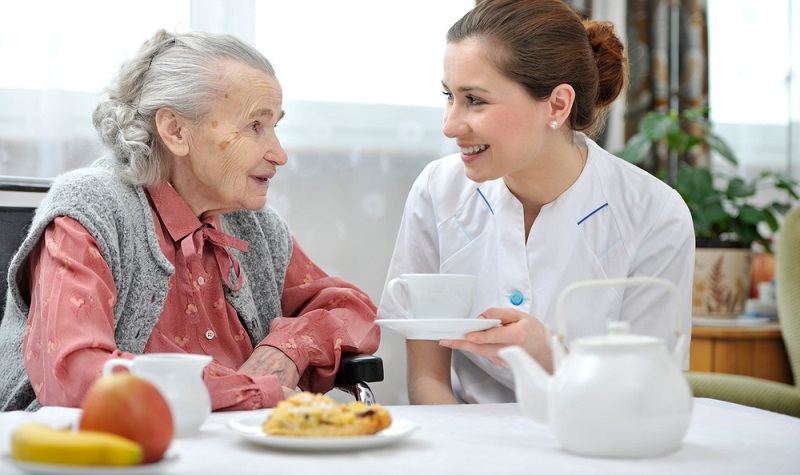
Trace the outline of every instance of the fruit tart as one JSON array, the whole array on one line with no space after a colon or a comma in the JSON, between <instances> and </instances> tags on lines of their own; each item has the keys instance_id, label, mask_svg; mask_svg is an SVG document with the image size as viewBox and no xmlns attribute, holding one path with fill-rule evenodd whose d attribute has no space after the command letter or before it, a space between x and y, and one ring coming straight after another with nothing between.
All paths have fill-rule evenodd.
<instances>
[{"instance_id":1,"label":"fruit tart","mask_svg":"<svg viewBox=\"0 0 800 475\"><path fill-rule=\"evenodd\" d=\"M391 417L387 409L378 404L368 405L356 401L345 404L339 403L324 394L301 392L279 403L271 412L263 427L265 433L271 435L318 437L358 436L375 434L391 425Z\"/></svg>"}]
</instances>

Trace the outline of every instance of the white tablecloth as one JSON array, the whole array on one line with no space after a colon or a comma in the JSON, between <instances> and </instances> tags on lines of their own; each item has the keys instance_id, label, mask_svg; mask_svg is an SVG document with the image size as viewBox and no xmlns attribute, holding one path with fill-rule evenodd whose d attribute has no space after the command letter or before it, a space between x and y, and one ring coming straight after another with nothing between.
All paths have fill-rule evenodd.
<instances>
[{"instance_id":1,"label":"white tablecloth","mask_svg":"<svg viewBox=\"0 0 800 475\"><path fill-rule=\"evenodd\" d=\"M443 406L389 406L392 417L418 423L421 427L406 439L378 448L337 453L288 452L252 444L227 427L228 421L260 414L266 415L266 411L213 413L196 436L174 441L170 451L178 458L162 473L173 474L328 474L337 473L422 475L427 474L603 474L760 474L800 474L800 419L709 399L695 399L691 426L680 450L664 457L638 460L607 459L578 456L563 452L549 427L525 418L517 404L498 404ZM8 460L10 433L17 424L31 420L43 421L55 426L72 424L78 420L79 410L49 407L34 413L13 412L0 414L0 474L17 473Z\"/></svg>"}]
</instances>

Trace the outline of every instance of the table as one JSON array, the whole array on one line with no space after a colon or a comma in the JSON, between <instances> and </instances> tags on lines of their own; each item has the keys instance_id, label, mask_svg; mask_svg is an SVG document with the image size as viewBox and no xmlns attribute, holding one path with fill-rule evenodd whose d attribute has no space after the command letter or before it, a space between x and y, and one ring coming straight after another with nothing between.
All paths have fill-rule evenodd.
<instances>
[{"instance_id":1,"label":"table","mask_svg":"<svg viewBox=\"0 0 800 475\"><path fill-rule=\"evenodd\" d=\"M393 417L417 423L421 427L408 438L381 448L343 453L312 453L280 451L249 443L227 428L228 421L269 411L213 413L196 436L174 440L171 450L178 458L164 473L171 474L320 474L343 473L376 474L546 474L550 473L599 474L753 474L797 474L800 469L800 419L711 399L695 399L691 425L681 449L664 457L638 460L604 459L572 455L563 451L548 427L525 417L517 404L452 405L448 406L388 406ZM44 421L54 425L74 423L80 414L78 409L47 407L36 413L11 412L0 415L0 474L17 473L7 459L9 436L15 426L24 421Z\"/></svg>"},{"instance_id":2,"label":"table","mask_svg":"<svg viewBox=\"0 0 800 475\"><path fill-rule=\"evenodd\" d=\"M755 326L703 326L695 323L693 327L690 351L690 371L715 372L753 376L793 385L793 378L779 324L773 323Z\"/></svg>"}]
</instances>

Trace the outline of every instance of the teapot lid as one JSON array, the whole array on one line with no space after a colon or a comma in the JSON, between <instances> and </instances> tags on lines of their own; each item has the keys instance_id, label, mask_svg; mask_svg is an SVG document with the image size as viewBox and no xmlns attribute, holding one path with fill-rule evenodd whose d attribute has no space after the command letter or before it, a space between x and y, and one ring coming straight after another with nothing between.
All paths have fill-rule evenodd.
<instances>
[{"instance_id":1,"label":"teapot lid","mask_svg":"<svg viewBox=\"0 0 800 475\"><path fill-rule=\"evenodd\" d=\"M575 345L596 347L599 346L642 346L657 345L662 343L661 339L650 336L630 334L630 323L622 320L608 323L609 334L580 338L574 342Z\"/></svg>"}]
</instances>

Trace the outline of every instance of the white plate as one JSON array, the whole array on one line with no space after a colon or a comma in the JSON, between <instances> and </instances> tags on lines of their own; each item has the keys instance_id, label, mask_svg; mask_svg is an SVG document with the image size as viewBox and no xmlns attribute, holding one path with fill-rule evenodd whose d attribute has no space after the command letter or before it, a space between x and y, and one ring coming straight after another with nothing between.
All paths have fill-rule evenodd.
<instances>
[{"instance_id":1,"label":"white plate","mask_svg":"<svg viewBox=\"0 0 800 475\"><path fill-rule=\"evenodd\" d=\"M758 326L768 324L771 320L766 317L756 317L734 318L728 319L693 317L692 321L694 325L703 326L726 327Z\"/></svg>"},{"instance_id":2,"label":"white plate","mask_svg":"<svg viewBox=\"0 0 800 475\"><path fill-rule=\"evenodd\" d=\"M331 451L354 450L366 449L381 446L406 438L419 428L417 424L404 420L393 420L391 426L374 435L343 437L313 437L269 435L263 432L262 427L266 419L264 415L229 421L228 426L248 441L269 447L293 450Z\"/></svg>"},{"instance_id":3,"label":"white plate","mask_svg":"<svg viewBox=\"0 0 800 475\"><path fill-rule=\"evenodd\" d=\"M169 454L159 462L155 463L126 466L87 466L23 462L12 459L9 455L4 456L6 461L24 473L32 475L152 475L161 473L178 459L177 455Z\"/></svg>"},{"instance_id":4,"label":"white plate","mask_svg":"<svg viewBox=\"0 0 800 475\"><path fill-rule=\"evenodd\" d=\"M376 320L379 326L395 331L404 335L407 339L416 340L464 339L466 333L484 330L500 325L500 320L496 319L439 319L417 320L396 319Z\"/></svg>"}]
</instances>

